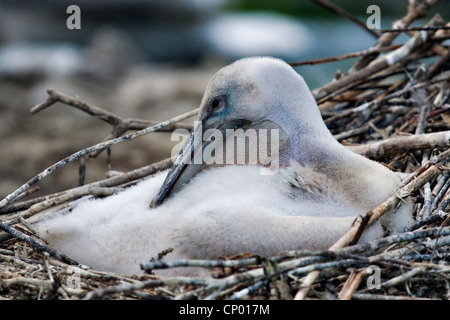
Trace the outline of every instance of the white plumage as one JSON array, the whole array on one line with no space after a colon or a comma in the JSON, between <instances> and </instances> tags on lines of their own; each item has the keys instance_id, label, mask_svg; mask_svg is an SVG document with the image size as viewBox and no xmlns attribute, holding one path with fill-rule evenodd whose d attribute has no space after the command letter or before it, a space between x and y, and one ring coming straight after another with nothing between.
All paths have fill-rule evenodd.
<instances>
[{"instance_id":1,"label":"white plumage","mask_svg":"<svg viewBox=\"0 0 450 320\"><path fill-rule=\"evenodd\" d=\"M266 256L274 255L283 250L304 249L326 249L348 230L355 217L372 209L393 193L400 183L397 175L381 165L349 151L334 139L324 124L311 93L301 77L284 62L271 58L249 58L240 60L221 70L212 78L202 101L199 119L206 129L217 127L231 119L244 119L254 127L262 121L286 133L280 154L280 168L276 174L261 174L261 165L232 165L221 167L210 166L198 173L192 165L179 172L180 160L169 172L161 172L118 194L102 199L78 201L71 213L58 212L35 225L39 235L56 249L87 265L99 269L130 274L140 272L139 265L170 247L175 250L162 259L169 260L192 258L212 259L247 252L252 252ZM411 205L408 201L395 213L387 216L364 233L361 242L383 236L382 227L391 232L399 231L411 223ZM226 103L220 111L211 110L210 103L215 96L226 96ZM155 196L161 204L155 208L148 208ZM183 269L172 272L189 273L193 270Z\"/></svg>"}]
</instances>

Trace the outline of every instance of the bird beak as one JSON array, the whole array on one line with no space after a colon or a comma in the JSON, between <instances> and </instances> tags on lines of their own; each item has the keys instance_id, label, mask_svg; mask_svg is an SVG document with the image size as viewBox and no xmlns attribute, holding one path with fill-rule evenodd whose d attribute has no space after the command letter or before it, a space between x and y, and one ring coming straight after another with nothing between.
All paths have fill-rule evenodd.
<instances>
[{"instance_id":1,"label":"bird beak","mask_svg":"<svg viewBox=\"0 0 450 320\"><path fill-rule=\"evenodd\" d=\"M205 158L203 155L205 148L212 143L225 143L226 137L226 129L237 129L249 124L249 121L240 119L223 122L214 128L221 131L223 139L223 141L212 141L210 138L212 134L208 134L211 130L207 130L209 126L203 126L203 122L199 121L195 124L193 131L190 134L190 138L183 147L170 170L164 182L157 195L152 201L150 205L151 208L155 208L164 202L169 197L177 192L199 172L211 164L205 163Z\"/></svg>"}]
</instances>

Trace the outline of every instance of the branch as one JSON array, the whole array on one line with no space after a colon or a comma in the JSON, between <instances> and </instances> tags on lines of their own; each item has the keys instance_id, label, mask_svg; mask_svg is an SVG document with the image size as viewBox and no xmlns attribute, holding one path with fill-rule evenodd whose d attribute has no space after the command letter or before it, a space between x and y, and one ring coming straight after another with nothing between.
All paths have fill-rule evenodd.
<instances>
[{"instance_id":1,"label":"branch","mask_svg":"<svg viewBox=\"0 0 450 320\"><path fill-rule=\"evenodd\" d=\"M416 0L409 1L409 3L406 15L399 20L395 21L392 25L392 29L401 30L408 26L414 21L419 18L426 16L429 10L434 6L442 0L426 0L420 3ZM391 44L394 39L400 34L400 31L396 32L389 32L381 34L373 48L378 48L385 47ZM374 59L377 57L377 54L372 53L365 56L359 59L350 70L350 74L365 67Z\"/></svg>"},{"instance_id":2,"label":"branch","mask_svg":"<svg viewBox=\"0 0 450 320\"><path fill-rule=\"evenodd\" d=\"M376 38L380 37L379 36L378 33L373 30L369 29L366 25L357 18L338 6L326 0L311 0L314 2L325 8L354 23L370 34Z\"/></svg>"},{"instance_id":3,"label":"branch","mask_svg":"<svg viewBox=\"0 0 450 320\"><path fill-rule=\"evenodd\" d=\"M450 30L450 26L442 26L438 27L411 27L407 28L387 29L383 29L379 30L380 33L397 32L401 32L420 31L431 31L446 30Z\"/></svg>"},{"instance_id":4,"label":"branch","mask_svg":"<svg viewBox=\"0 0 450 320\"><path fill-rule=\"evenodd\" d=\"M167 277L162 279L152 280L154 279L128 284L121 284L91 291L84 297L84 300L98 299L107 295L115 293L124 292L132 292L136 290L155 287L165 286L174 287L172 286L194 285L199 286L208 284L208 280L204 278L184 277L177 277L171 278Z\"/></svg>"},{"instance_id":5,"label":"branch","mask_svg":"<svg viewBox=\"0 0 450 320\"><path fill-rule=\"evenodd\" d=\"M124 133L129 130L139 130L159 124L161 122L156 121L131 118L123 118L115 114L74 97L67 95L52 88L47 89L48 98L44 101L31 109L29 113L35 114L53 105L58 102L60 102L72 107L76 108L96 118L112 125L113 127L113 132L119 133L120 132ZM192 129L192 125L188 124L174 123L161 129L160 131L169 131L180 128L189 130ZM114 136L117 137L122 134Z\"/></svg>"},{"instance_id":6,"label":"branch","mask_svg":"<svg viewBox=\"0 0 450 320\"><path fill-rule=\"evenodd\" d=\"M47 89L48 98L44 101L30 110L30 114L35 114L59 102L78 109L88 114L113 126L112 131L103 141L107 141L121 136L126 132L130 130L141 130L151 126L156 126L161 122L132 118L123 118L115 114L96 106L90 104L77 98L66 95L51 88ZM171 124L163 127L158 131L172 131L176 129L180 129L192 130L192 124L184 124L175 122ZM99 150L88 155L91 159L99 155L104 149L99 149Z\"/></svg>"},{"instance_id":7,"label":"branch","mask_svg":"<svg viewBox=\"0 0 450 320\"><path fill-rule=\"evenodd\" d=\"M21 194L42 179L61 167L87 154L111 147L113 145L131 140L162 129L182 120L193 116L198 113L198 109L196 109L181 115L177 116L153 126L130 134L122 137L109 140L95 145L77 152L61 160L43 171L3 199L0 203L0 209L4 208L9 203L13 201Z\"/></svg>"},{"instance_id":8,"label":"branch","mask_svg":"<svg viewBox=\"0 0 450 320\"><path fill-rule=\"evenodd\" d=\"M341 55L337 56L320 59L306 61L289 63L292 67L296 67L304 65L313 65L322 63L326 63L345 60L370 54L383 52L390 51L397 49L402 45L393 45L388 47L378 48L370 48L366 50L359 51Z\"/></svg>"},{"instance_id":9,"label":"branch","mask_svg":"<svg viewBox=\"0 0 450 320\"><path fill-rule=\"evenodd\" d=\"M146 177L156 172L170 168L173 163L171 157L166 159L128 172L123 173L101 180L97 181L60 192L35 198L33 199L8 205L0 210L0 214L5 214L12 213L23 210L26 210L35 205L43 202L61 197L65 197L67 193L84 195L86 189L98 187L101 188L108 188L120 185ZM57 199L56 202L60 202Z\"/></svg>"},{"instance_id":10,"label":"branch","mask_svg":"<svg viewBox=\"0 0 450 320\"><path fill-rule=\"evenodd\" d=\"M147 272L149 272L155 269L161 269L181 267L202 267L206 268L225 267L235 267L253 265L259 264L261 259L256 257L255 258L251 258L235 260L205 260L197 259L179 260L167 262L161 260L153 262L141 263L141 269Z\"/></svg>"},{"instance_id":11,"label":"branch","mask_svg":"<svg viewBox=\"0 0 450 320\"><path fill-rule=\"evenodd\" d=\"M396 136L377 142L361 145L350 145L346 147L356 153L372 159L378 159L409 151L425 149L446 148L450 146L450 131L443 131L441 132L402 136Z\"/></svg>"},{"instance_id":12,"label":"branch","mask_svg":"<svg viewBox=\"0 0 450 320\"><path fill-rule=\"evenodd\" d=\"M78 265L80 264L78 262L63 254L56 251L45 244L36 240L13 228L0 221L0 230L4 231L14 237L24 241L30 245L50 254L52 256L66 263L73 265L73 264Z\"/></svg>"},{"instance_id":13,"label":"branch","mask_svg":"<svg viewBox=\"0 0 450 320\"><path fill-rule=\"evenodd\" d=\"M330 247L329 251L336 251L354 243L358 240L363 231L377 221L380 217L389 212L402 200L407 198L421 186L435 177L440 171L436 166L432 166L416 179L410 182L389 198L374 209L363 216L356 219L355 222L349 231L345 234L334 244ZM299 300L303 300L306 296L311 286L320 274L320 271L316 270L309 273L303 280L303 287L297 293L294 299Z\"/></svg>"},{"instance_id":14,"label":"branch","mask_svg":"<svg viewBox=\"0 0 450 320\"><path fill-rule=\"evenodd\" d=\"M421 31L405 43L403 46L376 60L366 67L353 73L347 75L338 80L329 83L323 86L317 91L313 92L316 100L322 99L330 93L348 86L358 81L366 78L386 68L401 62L412 52L428 41L431 35L431 31ZM430 22L429 25L433 26L443 24L442 20L439 16L435 16Z\"/></svg>"}]
</instances>

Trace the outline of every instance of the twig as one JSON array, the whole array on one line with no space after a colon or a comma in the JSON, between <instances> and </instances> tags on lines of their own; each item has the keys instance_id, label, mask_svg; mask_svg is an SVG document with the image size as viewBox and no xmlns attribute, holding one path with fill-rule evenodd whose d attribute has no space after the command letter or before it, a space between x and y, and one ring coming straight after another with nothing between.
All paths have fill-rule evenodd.
<instances>
[{"instance_id":1,"label":"twig","mask_svg":"<svg viewBox=\"0 0 450 320\"><path fill-rule=\"evenodd\" d=\"M389 100L403 95L415 90L425 87L430 84L426 82L420 82L411 86L407 86L400 90L390 93L386 93L379 96L370 101L363 103L360 105L335 116L325 120L325 123L329 123L341 118L351 115L353 113L357 113L362 112L370 108L375 107L384 102ZM330 109L332 107L321 103L327 100L329 98L327 97L317 102L319 104L319 108L322 112ZM357 86L360 82L356 82L356 84L351 84L349 87L335 93L337 96L346 90L351 89ZM441 81L445 81L448 79L442 80L438 79ZM402 82L399 82L400 85Z\"/></svg>"},{"instance_id":2,"label":"twig","mask_svg":"<svg viewBox=\"0 0 450 320\"><path fill-rule=\"evenodd\" d=\"M116 138L128 130L139 130L159 124L161 122L132 118L123 118L106 110L88 103L77 98L67 95L52 88L47 89L48 98L47 99L31 109L29 113L35 114L53 105L58 102L74 107L98 119L110 124L114 127L113 131ZM173 123L160 129L162 131L167 130L171 130L179 128L188 129L188 130L192 129L192 125L188 124Z\"/></svg>"},{"instance_id":3,"label":"twig","mask_svg":"<svg viewBox=\"0 0 450 320\"><path fill-rule=\"evenodd\" d=\"M96 106L90 104L77 98L66 95L51 88L50 87L47 91L48 96L46 100L31 109L29 113L35 114L53 105L57 102L63 103L69 106L74 107L94 117L112 125L112 132L107 137L103 139L103 142L120 137L126 132L130 130L142 130L152 126L156 126L161 123L157 121L153 121L131 118L123 118L115 114ZM180 123L178 121L166 126L162 126L158 131L171 131L176 129L180 129L192 130L193 125ZM84 160L96 157L106 149L108 150L108 162L109 164L110 148L106 148L100 148L83 156ZM83 185L84 183L85 164L80 165L79 185Z\"/></svg>"},{"instance_id":4,"label":"twig","mask_svg":"<svg viewBox=\"0 0 450 320\"><path fill-rule=\"evenodd\" d=\"M439 168L432 166L415 180L403 187L391 197L371 211L362 217L358 217L351 229L338 240L330 249L332 251L345 247L357 241L363 229L368 227L377 221L380 217L394 208L399 203L401 199L405 199L425 183L434 177L439 173ZM299 300L303 300L306 296L311 285L317 278L319 274L319 271L313 271L307 275L303 282L304 285L302 289L298 291L294 299Z\"/></svg>"},{"instance_id":5,"label":"twig","mask_svg":"<svg viewBox=\"0 0 450 320\"><path fill-rule=\"evenodd\" d=\"M376 38L378 38L378 33L371 29L370 29L362 22L357 18L338 6L326 0L311 0L314 2L329 10L334 12L340 16L353 22L363 29L364 30Z\"/></svg>"},{"instance_id":6,"label":"twig","mask_svg":"<svg viewBox=\"0 0 450 320\"><path fill-rule=\"evenodd\" d=\"M430 31L421 31L409 40L401 47L374 61L365 68L357 71L321 87L318 91L313 91L314 97L318 100L323 98L332 92L350 85L360 80L368 77L390 66L392 66L403 61L409 54L428 41L431 34ZM430 22L430 25L442 24L442 20L439 16L435 16Z\"/></svg>"},{"instance_id":7,"label":"twig","mask_svg":"<svg viewBox=\"0 0 450 320\"><path fill-rule=\"evenodd\" d=\"M446 227L445 228L433 227L433 228L417 230L413 231L405 232L386 237L366 243L340 249L338 252L341 253L364 254L371 254L382 248L384 248L392 245L430 237L439 237L450 235L450 228ZM375 260L369 259L370 262L375 262Z\"/></svg>"},{"instance_id":8,"label":"twig","mask_svg":"<svg viewBox=\"0 0 450 320\"><path fill-rule=\"evenodd\" d=\"M435 299L424 298L405 296L384 295L378 294L373 294L355 293L353 296L354 299L361 300L421 300L433 300Z\"/></svg>"},{"instance_id":9,"label":"twig","mask_svg":"<svg viewBox=\"0 0 450 320\"><path fill-rule=\"evenodd\" d=\"M396 154L409 151L425 149L444 148L450 146L450 131L443 132L438 132L425 134L404 136L397 136L369 144L352 146L347 146L347 148L356 153L372 159L379 159Z\"/></svg>"},{"instance_id":10,"label":"twig","mask_svg":"<svg viewBox=\"0 0 450 320\"><path fill-rule=\"evenodd\" d=\"M450 61L450 51L448 48L445 53L439 58L439 60L434 63L427 71L422 77L420 80L423 81L431 78L443 70L443 69L448 68L448 65Z\"/></svg>"},{"instance_id":11,"label":"twig","mask_svg":"<svg viewBox=\"0 0 450 320\"><path fill-rule=\"evenodd\" d=\"M49 254L46 252L44 252L43 257L44 266L48 274L50 282L54 282L54 280L49 264L48 260Z\"/></svg>"},{"instance_id":12,"label":"twig","mask_svg":"<svg viewBox=\"0 0 450 320\"><path fill-rule=\"evenodd\" d=\"M357 271L353 269L349 276L342 289L339 293L338 298L341 300L350 300L361 281L363 276L367 273L365 268Z\"/></svg>"},{"instance_id":13,"label":"twig","mask_svg":"<svg viewBox=\"0 0 450 320\"><path fill-rule=\"evenodd\" d=\"M105 296L110 294L127 292L131 292L139 289L157 287L161 286L176 287L183 285L195 285L204 286L208 284L208 280L204 278L184 277L176 277L172 278L166 277L168 278L153 280L149 280L127 284L122 284L99 289L88 292L84 299L85 300L97 299Z\"/></svg>"},{"instance_id":14,"label":"twig","mask_svg":"<svg viewBox=\"0 0 450 320\"><path fill-rule=\"evenodd\" d=\"M264 279L264 280L257 282L256 283L252 285L233 294L228 300L238 300L242 299L250 294L256 290L267 284L269 281L268 279Z\"/></svg>"},{"instance_id":15,"label":"twig","mask_svg":"<svg viewBox=\"0 0 450 320\"><path fill-rule=\"evenodd\" d=\"M56 258L69 264L79 265L79 263L67 256L63 254L56 251L45 244L34 239L15 229L7 225L0 221L0 229L6 232L14 237L24 241L30 245L50 254L52 256Z\"/></svg>"},{"instance_id":16,"label":"twig","mask_svg":"<svg viewBox=\"0 0 450 320\"><path fill-rule=\"evenodd\" d=\"M40 190L39 186L34 186L36 187L31 188L19 196L16 200L20 200L21 199L29 196L34 193L38 191L40 191Z\"/></svg>"},{"instance_id":17,"label":"twig","mask_svg":"<svg viewBox=\"0 0 450 320\"><path fill-rule=\"evenodd\" d=\"M431 31L446 30L450 30L450 27L448 26L441 26L439 27L413 27L392 29L381 29L377 32L381 33L398 32L423 31Z\"/></svg>"},{"instance_id":18,"label":"twig","mask_svg":"<svg viewBox=\"0 0 450 320\"><path fill-rule=\"evenodd\" d=\"M392 25L392 29L402 29L410 25L414 21L419 18L425 16L431 8L442 0L426 0L419 3L417 0L410 1L407 10L407 14L399 20L395 21ZM392 32L382 33L373 47L375 49L388 46L400 34L400 30L399 32ZM358 60L350 70L349 73L356 72L361 69L368 65L372 60L376 58L377 54L368 54Z\"/></svg>"},{"instance_id":19,"label":"twig","mask_svg":"<svg viewBox=\"0 0 450 320\"><path fill-rule=\"evenodd\" d=\"M306 65L312 65L331 62L340 61L370 54L375 53L380 53L397 49L402 45L393 45L392 46L375 49L376 48L371 48L367 50L364 50L336 56L320 59L311 60L298 62L293 62L289 63L292 67L296 67Z\"/></svg>"},{"instance_id":20,"label":"twig","mask_svg":"<svg viewBox=\"0 0 450 320\"><path fill-rule=\"evenodd\" d=\"M25 211L21 212L16 215L9 216L9 221L19 218L28 218L35 214L47 209L54 207L66 202L72 201L87 195L95 196L99 197L100 196L105 197L117 193L124 189L116 187L95 187L90 186L86 187L80 187L67 192L60 196L51 198L38 203L33 205Z\"/></svg>"},{"instance_id":21,"label":"twig","mask_svg":"<svg viewBox=\"0 0 450 320\"><path fill-rule=\"evenodd\" d=\"M247 258L249 259L229 260L180 260L168 262L162 261L157 261L151 262L141 263L141 269L148 272L155 269L161 269L181 267L202 267L206 268L223 267L237 267L242 266L255 265L260 263L260 258Z\"/></svg>"},{"instance_id":22,"label":"twig","mask_svg":"<svg viewBox=\"0 0 450 320\"><path fill-rule=\"evenodd\" d=\"M64 201L60 201L66 197L71 199L68 200L73 200L80 196L87 194L89 189L96 190L92 188L109 188L140 179L148 176L162 170L168 169L172 164L172 158L168 158L161 161L127 172L81 186L66 190L67 191L56 193L17 203L13 203L1 209L0 210L0 215L29 209L31 207L40 203L61 197L61 199L56 201L56 203L61 203ZM70 197L66 195L69 193L76 196ZM103 194L102 190L99 194Z\"/></svg>"},{"instance_id":23,"label":"twig","mask_svg":"<svg viewBox=\"0 0 450 320\"><path fill-rule=\"evenodd\" d=\"M342 140L362 134L363 134L369 131L371 127L381 120L383 120L383 116L379 116L374 119L368 123L364 125L354 129L351 129L347 131L334 135L334 138L339 141Z\"/></svg>"},{"instance_id":24,"label":"twig","mask_svg":"<svg viewBox=\"0 0 450 320\"><path fill-rule=\"evenodd\" d=\"M106 141L95 145L77 152L61 160L43 171L23 185L18 189L0 201L0 209L4 207L9 203L15 200L20 195L43 178L47 176L57 169L89 153L108 148L113 145L134 139L159 130L162 128L169 126L177 122L190 117L198 113L198 109L185 113L179 116L174 117L159 124L139 131L134 132L125 136Z\"/></svg>"},{"instance_id":25,"label":"twig","mask_svg":"<svg viewBox=\"0 0 450 320\"><path fill-rule=\"evenodd\" d=\"M271 265L266 265L257 258L234 260L191 260L145 264L145 269L189 267L208 267L232 266L223 278L186 278L180 277L156 279L149 274L137 275L132 277L77 268L75 273L71 272L66 263L44 255L44 262L27 254L31 251L42 251L32 244L25 256L21 254L22 238L9 239L16 229L27 235L27 224L23 217L83 195L101 195L105 191L118 190L162 168L167 168L173 163L169 158L155 168L151 165L80 187L22 202L28 191L21 192L13 201L0 202L0 213L9 213L1 223L12 229L11 233L0 232L6 248L18 240L14 250L2 249L0 255L0 276L9 296L19 294L30 297L56 297L61 299L82 298L108 298L111 294L115 298L224 299L260 298L279 289L275 282L295 279L284 283L299 292L305 287L305 295L316 294L319 298L372 299L416 300L415 295L424 297L428 286L434 295L447 299L450 286L448 276L450 229L447 225L450 219L447 206L450 202L449 168L439 164L450 155L450 131L436 132L450 129L449 105L446 104L450 95L448 63L449 49L442 41L448 38L447 28L425 26L419 30L400 25L407 23L426 13L437 0L410 1L407 15L393 26L394 30L381 33L376 45L367 50L329 58L303 62L299 65L337 61L352 57L360 57L360 68L354 67L346 75L336 76L335 82L362 72L370 71L387 57L399 58L398 62L384 67L380 64L380 70L367 77L350 79L348 84L331 91L317 102L334 137L348 139L347 143L359 144L348 148L365 156L383 161L394 170L406 174L412 172L393 196L370 212L358 218L352 227L330 250L316 251L293 251L270 257ZM406 232L393 235L362 244L355 244L365 225L370 225L381 215L396 209L403 199L409 195L417 202L416 217L423 204L424 219L418 221ZM119 134L128 124L122 126L117 123L127 120L104 110L55 91L49 91L49 99L65 103L112 125L112 136ZM394 286L400 291L395 295L367 294L368 288L362 288L365 266L375 264L384 267L382 288ZM405 30L411 38L410 42L396 47L389 45L391 40ZM64 280L73 274L79 276L80 288L64 287ZM414 48L412 40L424 33L430 34L428 38ZM311 277L306 283L299 283L297 275ZM11 222L22 222L24 226L12 227ZM137 125L153 123L134 119ZM420 289L415 284L420 282L428 285ZM382 52L391 51L374 60ZM414 93L421 90L420 99ZM405 53L404 58L393 54ZM315 288L313 292L308 294L309 287ZM429 104L421 111L424 102ZM409 137L405 133L417 133Z\"/></svg>"},{"instance_id":26,"label":"twig","mask_svg":"<svg viewBox=\"0 0 450 320\"><path fill-rule=\"evenodd\" d=\"M437 182L435 186L432 191L433 196L434 194L434 199L430 210L434 210L443 197L445 193L446 193L450 186L450 173L449 171L445 171L444 173Z\"/></svg>"},{"instance_id":27,"label":"twig","mask_svg":"<svg viewBox=\"0 0 450 320\"><path fill-rule=\"evenodd\" d=\"M425 271L425 267L417 267L401 275L384 282L379 285L382 287L389 287L397 285L406 281L418 274L422 273Z\"/></svg>"},{"instance_id":28,"label":"twig","mask_svg":"<svg viewBox=\"0 0 450 320\"><path fill-rule=\"evenodd\" d=\"M363 229L368 221L369 217L367 215L364 217L357 217L349 230L340 238L328 249L331 251L335 251L343 248L355 243L360 236ZM302 279L302 288L295 294L294 300L304 300L311 286L320 274L320 270L314 270L309 273L306 277Z\"/></svg>"},{"instance_id":29,"label":"twig","mask_svg":"<svg viewBox=\"0 0 450 320\"><path fill-rule=\"evenodd\" d=\"M370 212L368 214L370 218L367 224L367 227L371 225L377 221L380 217L394 208L400 201L405 199L418 190L422 186L427 182L437 176L440 171L437 167L433 165L415 179L410 182L401 188L393 195Z\"/></svg>"}]
</instances>

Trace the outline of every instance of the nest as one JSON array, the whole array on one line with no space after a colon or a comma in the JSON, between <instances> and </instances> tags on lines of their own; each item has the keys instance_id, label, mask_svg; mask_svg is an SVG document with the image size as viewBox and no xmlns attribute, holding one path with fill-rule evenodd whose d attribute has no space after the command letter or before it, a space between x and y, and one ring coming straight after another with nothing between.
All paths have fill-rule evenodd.
<instances>
[{"instance_id":1,"label":"nest","mask_svg":"<svg viewBox=\"0 0 450 320\"><path fill-rule=\"evenodd\" d=\"M261 257L248 254L216 260L186 260L166 263L156 260L141 266L147 271L140 275L130 276L93 270L54 250L34 235L32 225L26 220L45 209L64 204L86 195L104 197L126 188L144 177L171 166L170 159L75 188L46 196L32 198L37 182L69 162L80 159L82 169L88 160L111 146L159 130L173 130L177 128L193 128L188 124L179 122L196 114L196 110L161 123L139 119L126 119L49 88L47 100L32 109L32 114L59 102L77 108L112 125L112 132L103 142L69 156L43 171L0 202L0 299L284 299L385 299L397 300L448 299L450 295L450 230L448 226L450 194L450 169L446 166L450 152L450 103L450 48L442 43L450 37L449 27L438 14L422 27L406 28L416 19L424 16L437 1L418 2L411 1L405 16L394 24L392 29L379 32L376 44L364 51L325 59L292 64L293 66L322 63L357 57L356 62L346 73L338 72L333 80L313 92L326 124L337 140L355 152L380 162L395 171L406 173L402 187L382 204L357 219L351 230L329 250L285 252L273 257ZM399 205L407 196L413 198L415 223L409 230L364 244L353 244L367 224ZM169 278L153 276L151 270L181 266L200 266L212 269L213 277L199 278L173 277ZM403 32L410 36L405 43L393 44L394 39Z\"/></svg>"}]
</instances>

